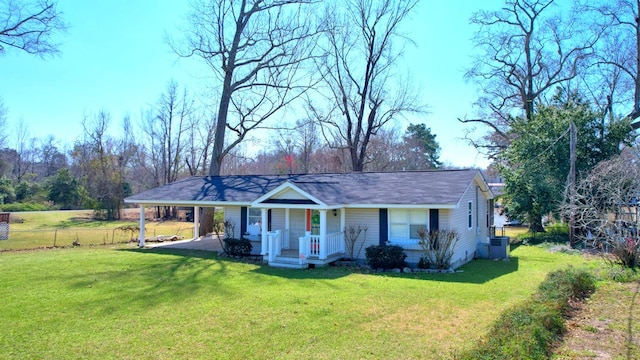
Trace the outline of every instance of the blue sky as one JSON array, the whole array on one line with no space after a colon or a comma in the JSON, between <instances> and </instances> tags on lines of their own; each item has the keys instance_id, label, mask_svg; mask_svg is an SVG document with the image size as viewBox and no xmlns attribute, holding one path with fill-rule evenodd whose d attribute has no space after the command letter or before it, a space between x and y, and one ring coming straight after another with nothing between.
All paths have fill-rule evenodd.
<instances>
[{"instance_id":1,"label":"blue sky","mask_svg":"<svg viewBox=\"0 0 640 360\"><path fill-rule=\"evenodd\" d=\"M0 96L8 110L9 132L13 132L20 119L26 123L32 136L43 139L50 135L54 136L61 146L69 145L82 134L82 119L85 114L94 114L103 109L111 114L113 131L117 131L123 117L129 115L135 123L143 110L154 104L170 80L174 79L194 93L203 93L205 89L204 78L209 75L205 67L193 60L178 58L165 42L165 33L177 38L188 8L188 1L112 0L108 1L58 0L58 6L70 27L67 33L59 38L62 43L60 56L45 60L12 50L0 57ZM472 104L477 96L473 85L463 80L464 69L470 65L472 51L471 39L475 28L468 23L472 13L480 9L498 9L503 2L499 0L466 0L446 1L426 0L421 3L405 26L409 35L417 44L406 46L405 57L411 76L415 81L421 100L429 106L429 114L409 120L414 123L423 122L432 130L441 146L441 159L445 164L463 167L484 167L489 163L462 139L466 127L455 119L473 116ZM10 135L9 146L14 146Z\"/></svg>"}]
</instances>

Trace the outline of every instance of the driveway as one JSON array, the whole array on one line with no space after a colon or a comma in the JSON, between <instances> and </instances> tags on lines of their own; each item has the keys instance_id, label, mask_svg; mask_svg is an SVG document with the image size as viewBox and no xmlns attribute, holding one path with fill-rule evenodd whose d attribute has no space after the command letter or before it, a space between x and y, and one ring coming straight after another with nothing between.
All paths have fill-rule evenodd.
<instances>
[{"instance_id":1,"label":"driveway","mask_svg":"<svg viewBox=\"0 0 640 360\"><path fill-rule=\"evenodd\" d=\"M146 245L148 247L156 247L161 248L180 249L201 250L222 252L222 247L219 240L217 238L207 237L201 237L199 238L182 240L174 241L168 241L155 243L147 242Z\"/></svg>"}]
</instances>

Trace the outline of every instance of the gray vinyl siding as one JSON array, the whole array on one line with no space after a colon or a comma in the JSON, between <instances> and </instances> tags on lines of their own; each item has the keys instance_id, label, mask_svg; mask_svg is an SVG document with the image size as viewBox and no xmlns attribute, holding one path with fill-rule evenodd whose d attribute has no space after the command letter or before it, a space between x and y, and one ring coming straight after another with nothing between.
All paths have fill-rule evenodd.
<instances>
[{"instance_id":1,"label":"gray vinyl siding","mask_svg":"<svg viewBox=\"0 0 640 360\"><path fill-rule=\"evenodd\" d=\"M298 245L299 237L303 237L305 235L306 227L306 209L290 209L290 237L292 245L296 244L295 247L296 248L300 247Z\"/></svg>"},{"instance_id":2,"label":"gray vinyl siding","mask_svg":"<svg viewBox=\"0 0 640 360\"><path fill-rule=\"evenodd\" d=\"M356 244L354 254L359 259L365 259L365 249L372 245L378 245L380 240L379 225L379 209L347 209L346 212L345 229L348 229L351 225L365 227L367 228L366 235L366 239L364 232L360 235L361 237ZM357 251L360 247L361 241L365 241L364 242L358 255Z\"/></svg>"},{"instance_id":3,"label":"gray vinyl siding","mask_svg":"<svg viewBox=\"0 0 640 360\"><path fill-rule=\"evenodd\" d=\"M275 231L276 230L285 230L285 209L271 209L271 229Z\"/></svg>"},{"instance_id":4,"label":"gray vinyl siding","mask_svg":"<svg viewBox=\"0 0 640 360\"><path fill-rule=\"evenodd\" d=\"M235 225L235 234L232 236L239 237L243 234L240 234L241 230L241 206L224 206L224 220L229 221ZM231 236L231 234L225 234L225 236Z\"/></svg>"},{"instance_id":5,"label":"gray vinyl siding","mask_svg":"<svg viewBox=\"0 0 640 360\"><path fill-rule=\"evenodd\" d=\"M451 211L451 224L450 228L456 230L460 236L452 260L452 264L454 268L458 267L473 259L477 247L477 243L485 240L489 235L489 229L486 225L487 197L475 181L474 181L462 196L458 207ZM473 223L471 228L468 227L468 204L470 200L472 203L472 215Z\"/></svg>"}]
</instances>

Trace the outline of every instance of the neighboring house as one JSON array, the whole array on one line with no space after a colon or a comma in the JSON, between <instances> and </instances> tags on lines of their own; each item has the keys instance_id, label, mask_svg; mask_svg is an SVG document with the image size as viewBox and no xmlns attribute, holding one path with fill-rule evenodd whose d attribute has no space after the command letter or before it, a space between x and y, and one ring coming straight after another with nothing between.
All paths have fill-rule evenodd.
<instances>
[{"instance_id":1,"label":"neighboring house","mask_svg":"<svg viewBox=\"0 0 640 360\"><path fill-rule=\"evenodd\" d=\"M142 215L146 206L194 206L194 221L197 229L199 209L203 207L223 207L225 220L235 224L235 235L253 240L254 248L272 266L306 267L310 264L325 265L345 256L344 230L352 225L366 227L367 231L359 258L364 259L364 249L369 246L388 243L402 246L408 256L407 263L416 264L424 252L418 243L417 230L422 227L430 231L439 229L456 230L460 237L452 260L453 269L474 258L478 242L488 242L493 216L493 195L480 171L467 169L425 171L284 175L249 175L192 177L140 193L125 199L126 203L140 204ZM144 216L142 216L140 229L144 229ZM139 245L144 246L144 232Z\"/></svg>"}]
</instances>

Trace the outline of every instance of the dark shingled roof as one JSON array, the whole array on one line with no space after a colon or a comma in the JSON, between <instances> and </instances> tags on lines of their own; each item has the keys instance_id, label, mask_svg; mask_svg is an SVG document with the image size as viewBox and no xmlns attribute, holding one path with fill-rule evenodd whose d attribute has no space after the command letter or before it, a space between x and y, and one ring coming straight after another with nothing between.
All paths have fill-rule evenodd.
<instances>
[{"instance_id":1,"label":"dark shingled roof","mask_svg":"<svg viewBox=\"0 0 640 360\"><path fill-rule=\"evenodd\" d=\"M326 174L276 175L245 175L192 177L143 192L125 199L127 203L157 204L161 203L169 205L191 204L196 205L200 202L204 204L219 204L226 203L249 204L287 181L329 206L338 205L356 205L379 204L402 205L455 205L476 176L481 176L478 170L472 169L458 170L410 171L404 172L365 172Z\"/></svg>"}]
</instances>

